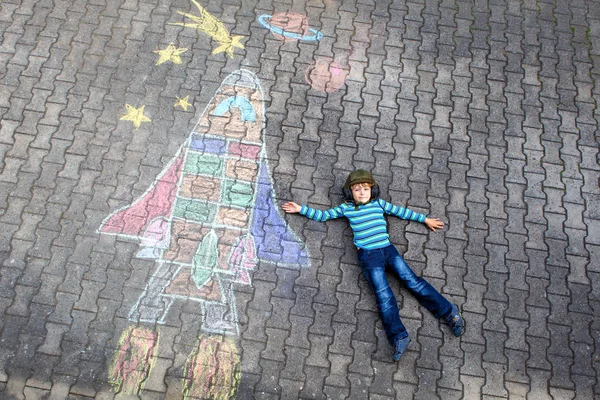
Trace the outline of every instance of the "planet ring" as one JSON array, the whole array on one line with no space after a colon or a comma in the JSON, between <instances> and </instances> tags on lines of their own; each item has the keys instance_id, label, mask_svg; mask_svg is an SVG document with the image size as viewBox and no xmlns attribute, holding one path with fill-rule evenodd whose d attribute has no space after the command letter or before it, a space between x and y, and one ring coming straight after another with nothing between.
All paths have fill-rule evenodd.
<instances>
[{"instance_id":1,"label":"planet ring","mask_svg":"<svg viewBox=\"0 0 600 400\"><path fill-rule=\"evenodd\" d=\"M307 28L314 34L311 36L307 36L291 32L288 32L283 29L271 25L266 19L269 18L269 19L273 16L266 14L264 14L258 17L258 21L266 28L272 31L273 33L281 35L285 37L294 39L298 40L315 41L322 39L323 35L320 31L312 28Z\"/></svg>"}]
</instances>

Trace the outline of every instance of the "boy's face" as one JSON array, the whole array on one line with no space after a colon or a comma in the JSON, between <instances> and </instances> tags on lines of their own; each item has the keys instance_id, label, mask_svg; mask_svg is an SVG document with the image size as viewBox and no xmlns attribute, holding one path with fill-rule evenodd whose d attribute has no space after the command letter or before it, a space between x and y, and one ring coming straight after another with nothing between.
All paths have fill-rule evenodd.
<instances>
[{"instance_id":1,"label":"boy's face","mask_svg":"<svg viewBox=\"0 0 600 400\"><path fill-rule=\"evenodd\" d=\"M369 202L371 198L371 185L368 183L357 183L359 184L352 185L350 189L351 189L352 194L355 204L364 204Z\"/></svg>"}]
</instances>

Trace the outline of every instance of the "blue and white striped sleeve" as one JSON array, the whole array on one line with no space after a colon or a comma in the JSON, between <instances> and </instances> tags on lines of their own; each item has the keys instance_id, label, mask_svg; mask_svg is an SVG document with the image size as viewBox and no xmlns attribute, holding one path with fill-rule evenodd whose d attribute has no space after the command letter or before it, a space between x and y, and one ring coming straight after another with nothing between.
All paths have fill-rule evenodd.
<instances>
[{"instance_id":1,"label":"blue and white striped sleeve","mask_svg":"<svg viewBox=\"0 0 600 400\"><path fill-rule=\"evenodd\" d=\"M424 223L426 215L415 212L407 208L397 206L387 202L385 200L379 199L379 203L382 208L386 214L393 215L405 220L415 221L419 222Z\"/></svg>"},{"instance_id":2,"label":"blue and white striped sleeve","mask_svg":"<svg viewBox=\"0 0 600 400\"><path fill-rule=\"evenodd\" d=\"M305 216L313 220L320 222L324 222L331 219L335 219L344 216L343 209L339 206L324 211L311 208L303 204L301 208L300 214Z\"/></svg>"}]
</instances>

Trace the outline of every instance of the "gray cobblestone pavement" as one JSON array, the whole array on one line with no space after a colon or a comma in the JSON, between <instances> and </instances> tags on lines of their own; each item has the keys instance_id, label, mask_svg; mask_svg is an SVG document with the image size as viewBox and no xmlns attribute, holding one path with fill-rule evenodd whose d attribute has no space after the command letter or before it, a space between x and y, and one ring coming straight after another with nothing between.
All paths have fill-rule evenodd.
<instances>
[{"instance_id":1,"label":"gray cobblestone pavement","mask_svg":"<svg viewBox=\"0 0 600 400\"><path fill-rule=\"evenodd\" d=\"M316 399L600 399L600 167L598 153L600 110L600 3L596 0L283 0L89 0L3 0L0 6L0 391L5 399L163 398ZM349 229L343 220L319 224L297 216L284 217L274 210L286 199L326 208L341 201L341 185L353 168L371 169L386 199L441 218L448 225L439 233L428 233L422 224L389 220L392 238L413 268L462 308L467 332L457 339L391 279L412 341L405 356L395 364L377 315L374 299L360 273ZM201 193L206 167L223 169L222 192ZM217 218L221 225L205 225L203 218ZM229 146L225 155L215 150L220 142ZM232 164L237 150L247 161ZM206 194L212 201L189 200Z\"/></svg>"}]
</instances>

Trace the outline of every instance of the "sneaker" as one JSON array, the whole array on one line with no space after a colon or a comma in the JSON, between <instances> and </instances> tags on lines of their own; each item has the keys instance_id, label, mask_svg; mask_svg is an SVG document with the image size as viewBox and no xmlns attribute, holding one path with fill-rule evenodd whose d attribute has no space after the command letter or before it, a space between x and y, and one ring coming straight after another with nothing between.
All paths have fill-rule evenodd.
<instances>
[{"instance_id":1,"label":"sneaker","mask_svg":"<svg viewBox=\"0 0 600 400\"><path fill-rule=\"evenodd\" d=\"M393 356L393 361L398 361L402 356L405 352L410 342L410 338L408 336L406 337L401 339L397 339L395 343L395 350Z\"/></svg>"},{"instance_id":2,"label":"sneaker","mask_svg":"<svg viewBox=\"0 0 600 400\"><path fill-rule=\"evenodd\" d=\"M451 329L453 334L457 337L461 336L463 334L465 325L464 319L462 318L460 310L457 305L453 304L451 311L449 315L445 317L445 320Z\"/></svg>"}]
</instances>

